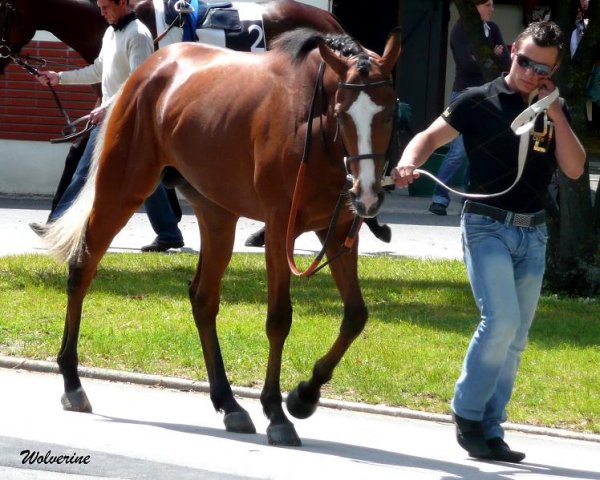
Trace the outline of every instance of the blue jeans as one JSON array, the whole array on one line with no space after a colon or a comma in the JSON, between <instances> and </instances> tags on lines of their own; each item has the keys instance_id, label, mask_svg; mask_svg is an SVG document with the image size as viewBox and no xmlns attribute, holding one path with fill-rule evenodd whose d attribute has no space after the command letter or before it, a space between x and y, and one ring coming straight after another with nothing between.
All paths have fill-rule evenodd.
<instances>
[{"instance_id":1,"label":"blue jeans","mask_svg":"<svg viewBox=\"0 0 600 480\"><path fill-rule=\"evenodd\" d=\"M530 328L540 295L545 265L547 229L545 224L535 227L525 228L505 225L486 216L465 212L461 222L461 229L464 258L473 294L481 315L481 320L467 350L460 377L456 383L452 409L457 415L467 419L482 422L485 439L505 436L501 423L506 421L506 408L511 396L522 352L525 348Z\"/></svg>"},{"instance_id":2,"label":"blue jeans","mask_svg":"<svg viewBox=\"0 0 600 480\"><path fill-rule=\"evenodd\" d=\"M154 193L144 201L144 206L153 229L157 235L157 240L161 242L183 242L183 235L177 225L177 218L171 206L168 198L166 189L162 183L160 183Z\"/></svg>"},{"instance_id":3,"label":"blue jeans","mask_svg":"<svg viewBox=\"0 0 600 480\"><path fill-rule=\"evenodd\" d=\"M176 242L183 241L183 237L177 225L177 218L170 205L165 188L161 182L153 194L147 198L144 204L146 210L153 229L157 235L157 240L165 242ZM53 221L60 217L71 205L77 197L84 185L89 172L91 162L96 141L100 128L96 127L90 133L89 139L68 187L66 189L47 221Z\"/></svg>"},{"instance_id":4,"label":"blue jeans","mask_svg":"<svg viewBox=\"0 0 600 480\"><path fill-rule=\"evenodd\" d=\"M87 144L79 161L69 185L64 192L50 216L48 221L53 221L62 216L75 200L83 187L88 174L96 141L100 128L96 127L91 130Z\"/></svg>"},{"instance_id":5,"label":"blue jeans","mask_svg":"<svg viewBox=\"0 0 600 480\"><path fill-rule=\"evenodd\" d=\"M461 134L450 143L449 149L437 173L438 178L447 185L451 185L454 178L463 167L467 158L462 136ZM450 203L450 197L448 191L436 183L433 190L432 202L439 203L447 207ZM452 91L450 94L450 104L463 92Z\"/></svg>"}]
</instances>

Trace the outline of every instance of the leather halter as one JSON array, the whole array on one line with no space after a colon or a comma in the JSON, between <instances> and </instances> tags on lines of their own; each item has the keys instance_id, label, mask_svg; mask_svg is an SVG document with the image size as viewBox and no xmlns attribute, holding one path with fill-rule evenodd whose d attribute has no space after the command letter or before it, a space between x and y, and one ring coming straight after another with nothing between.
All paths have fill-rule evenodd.
<instances>
[{"instance_id":1,"label":"leather halter","mask_svg":"<svg viewBox=\"0 0 600 480\"><path fill-rule=\"evenodd\" d=\"M345 240L334 255L321 265L319 265L324 257L339 216L340 210L346 199L346 193L352 185L351 176L347 179L346 183L340 192L336 206L330 222L326 236L321 250L305 271L301 271L297 268L293 256L295 238L294 233L299 201L299 193L302 189L306 170L310 153L312 125L315 113L315 108L319 95L322 90L325 63L321 62L314 89L309 114L307 131L301 164L298 172L288 222L286 237L286 251L289 268L294 275L303 277L311 276L341 255L351 251L355 242L363 220L360 216L355 215ZM354 89L363 91L369 88L387 85L393 85L392 80L388 79L370 83L362 84L339 82L338 88ZM345 157L346 162L365 159L376 159L386 156L381 154L371 153Z\"/></svg>"}]
</instances>

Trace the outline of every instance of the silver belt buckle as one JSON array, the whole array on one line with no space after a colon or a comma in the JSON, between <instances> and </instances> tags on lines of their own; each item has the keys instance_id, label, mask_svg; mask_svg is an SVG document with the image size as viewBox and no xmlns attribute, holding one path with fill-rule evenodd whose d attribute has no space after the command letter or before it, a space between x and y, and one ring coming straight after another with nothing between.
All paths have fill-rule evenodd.
<instances>
[{"instance_id":1,"label":"silver belt buckle","mask_svg":"<svg viewBox=\"0 0 600 480\"><path fill-rule=\"evenodd\" d=\"M531 227L533 220L534 216L532 215L525 214L515 213L512 219L512 224L519 227Z\"/></svg>"}]
</instances>

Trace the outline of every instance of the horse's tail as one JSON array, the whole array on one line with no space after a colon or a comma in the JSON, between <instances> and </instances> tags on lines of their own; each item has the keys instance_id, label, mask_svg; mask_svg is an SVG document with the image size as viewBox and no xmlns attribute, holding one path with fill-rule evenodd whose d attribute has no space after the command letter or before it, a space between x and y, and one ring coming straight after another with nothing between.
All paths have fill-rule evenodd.
<instances>
[{"instance_id":1,"label":"horse's tail","mask_svg":"<svg viewBox=\"0 0 600 480\"><path fill-rule=\"evenodd\" d=\"M70 207L58 219L47 226L43 238L45 244L52 255L62 261L69 263L79 263L85 250L85 236L88 222L94 202L96 189L95 187L98 168L98 162L102 152L106 127L110 111L107 116L100 128L95 144L93 156L91 161L87 178L83 187Z\"/></svg>"}]
</instances>

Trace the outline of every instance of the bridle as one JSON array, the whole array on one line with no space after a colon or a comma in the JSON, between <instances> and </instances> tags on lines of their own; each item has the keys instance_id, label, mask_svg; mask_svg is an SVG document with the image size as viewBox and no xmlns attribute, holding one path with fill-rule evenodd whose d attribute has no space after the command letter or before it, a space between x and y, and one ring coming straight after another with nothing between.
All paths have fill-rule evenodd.
<instances>
[{"instance_id":1,"label":"bridle","mask_svg":"<svg viewBox=\"0 0 600 480\"><path fill-rule=\"evenodd\" d=\"M385 86L389 86L393 87L393 83L392 78L364 84L357 83L339 82L338 85L338 89L344 89L364 91L374 88ZM350 163L353 162L367 159L378 160L385 160L386 157L386 153L366 153L352 156L347 154L344 158L348 171ZM340 121L338 117L337 122L337 128L340 129ZM345 144L343 149L347 152ZM343 144L343 137L342 142Z\"/></svg>"},{"instance_id":2,"label":"bridle","mask_svg":"<svg viewBox=\"0 0 600 480\"><path fill-rule=\"evenodd\" d=\"M32 65L23 57L14 52L11 44L9 38L13 20L17 17L17 10L12 0L0 0L0 13L4 13L4 21L0 28L0 59L7 59L19 66L35 77L41 76L40 71ZM69 116L52 85L47 84L52 94L58 108L65 119L66 125L63 129L63 135L72 135L76 130L76 125L79 121L72 122ZM47 63L42 58L41 62L44 66Z\"/></svg>"},{"instance_id":3,"label":"bridle","mask_svg":"<svg viewBox=\"0 0 600 480\"><path fill-rule=\"evenodd\" d=\"M319 69L310 107L303 154L296 180L288 222L286 237L286 249L288 265L292 273L297 276L307 277L316 273L341 255L351 251L362 222L362 218L356 214L344 241L335 254L322 264L321 263L334 231L342 207L346 200L348 191L352 186L352 174L347 176L345 185L341 189L327 232L322 248L306 270L302 271L298 269L293 258L295 225L299 206L299 194L302 190L306 170L308 163L312 141L312 126L315 114L316 106L322 96L323 90L323 82L325 63L321 62ZM388 79L365 84L342 82L338 82L338 89L350 89L363 91L367 89L393 85L392 79ZM347 167L350 162L368 159L375 159L385 158L385 154L377 153L368 153L351 156L345 155L345 161ZM336 118L336 133L341 128L339 118ZM343 149L347 152L345 144ZM323 127L321 122L321 132Z\"/></svg>"}]
</instances>

